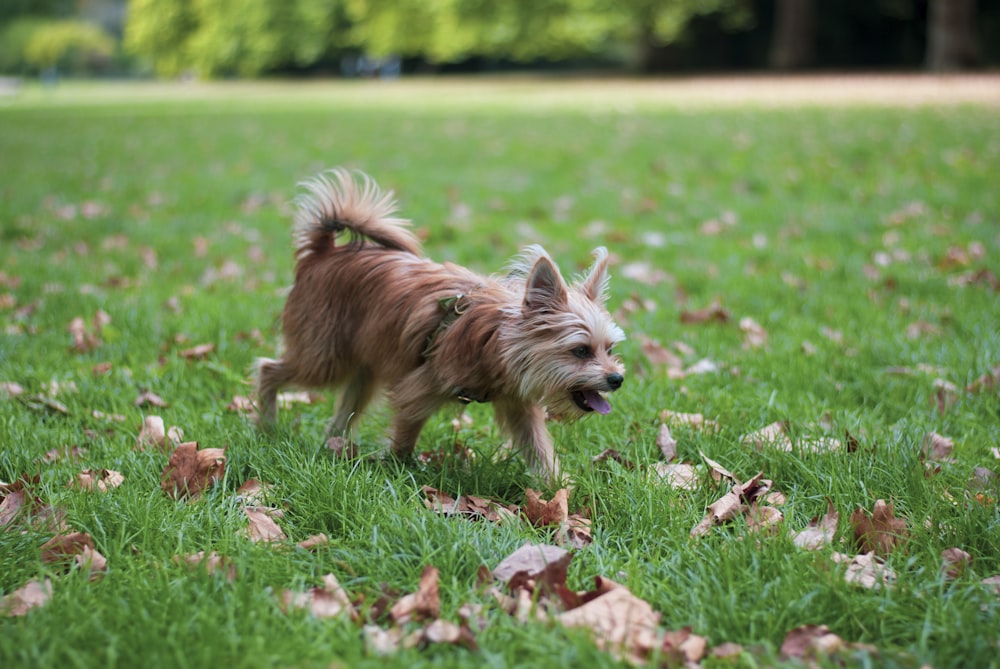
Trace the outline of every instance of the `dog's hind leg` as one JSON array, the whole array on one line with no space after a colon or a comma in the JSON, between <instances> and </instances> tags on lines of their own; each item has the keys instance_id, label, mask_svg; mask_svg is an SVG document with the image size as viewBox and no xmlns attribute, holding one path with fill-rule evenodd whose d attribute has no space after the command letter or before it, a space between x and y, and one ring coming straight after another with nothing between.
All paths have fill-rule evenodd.
<instances>
[{"instance_id":1,"label":"dog's hind leg","mask_svg":"<svg viewBox=\"0 0 1000 669\"><path fill-rule=\"evenodd\" d=\"M398 457L405 458L411 454L426 421L447 400L435 393L433 379L426 365L405 376L391 391L391 404L394 414L394 424L391 439L391 452Z\"/></svg>"},{"instance_id":2,"label":"dog's hind leg","mask_svg":"<svg viewBox=\"0 0 1000 669\"><path fill-rule=\"evenodd\" d=\"M345 436L354 419L359 416L372 399L377 389L372 373L367 369L360 369L350 380L346 385L339 402L337 410L327 429L326 437L339 436Z\"/></svg>"},{"instance_id":3,"label":"dog's hind leg","mask_svg":"<svg viewBox=\"0 0 1000 669\"><path fill-rule=\"evenodd\" d=\"M272 428L277 419L277 395L280 389L295 380L295 373L284 360L277 360L262 358L257 361L256 369L257 393L259 424L265 428Z\"/></svg>"}]
</instances>

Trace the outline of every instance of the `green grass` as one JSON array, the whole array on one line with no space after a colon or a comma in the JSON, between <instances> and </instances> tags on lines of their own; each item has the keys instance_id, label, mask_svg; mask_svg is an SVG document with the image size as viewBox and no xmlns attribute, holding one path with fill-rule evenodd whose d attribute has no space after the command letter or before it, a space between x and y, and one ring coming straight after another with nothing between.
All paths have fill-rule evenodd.
<instances>
[{"instance_id":1,"label":"green grass","mask_svg":"<svg viewBox=\"0 0 1000 669\"><path fill-rule=\"evenodd\" d=\"M545 82L470 87L408 84L404 89L371 86L241 87L232 99L221 89L67 87L57 91L30 90L0 106L0 292L0 381L18 382L33 396L53 381L76 386L59 394L68 416L0 397L0 481L39 472L41 497L66 509L72 527L90 533L109 568L96 583L77 571L55 576L52 602L22 618L0 618L0 667L377 666L386 661L366 654L358 626L281 612L276 592L315 585L332 571L349 592L375 601L382 585L412 592L425 564L441 569L443 617L452 621L465 601L483 602L489 623L475 652L441 646L401 652L390 663L400 666L611 666L617 663L578 632L514 622L476 588L476 570L547 534L521 524L495 526L437 517L420 502L423 484L520 503L529 479L518 462L489 462L501 440L483 406L470 411L475 422L455 435L447 410L432 419L418 448L449 450L457 439L480 456L468 470L453 460L428 466L328 459L317 448L334 399L282 411L276 435L262 436L243 416L224 410L234 395L247 395L246 374L254 358L275 353L283 291L293 278L288 205L298 181L328 166L358 166L398 193L403 211L426 236L429 255L491 273L526 243L545 244L567 274L585 266L591 248L604 243L614 252L611 307L635 294L657 306L625 317L627 379L610 415L552 428L565 468L577 481L569 505L591 508L595 539L571 563L570 586L583 590L597 573L621 581L663 614L663 625L745 645L744 665L772 663L786 631L810 622L881 650L866 660L878 666L996 667L1000 601L978 582L1000 572L1000 522L995 485L977 502L968 482L976 466L999 469L990 448L1000 445L998 391L964 394L943 415L931 408L936 377L963 387L1000 362L1000 299L988 285L955 286L955 278L978 268L1000 273L1000 114L985 106L799 106L678 102L652 95L656 82L574 97ZM681 459L700 463L699 449L745 478L762 470L788 498L782 532L759 539L740 521L693 540L688 533L721 492L704 474L696 492L673 491L614 463L591 466L592 456L613 447L638 464L657 461L655 437L661 409L704 413L721 424L718 434L676 429ZM889 560L899 579L893 588L871 592L848 585L826 551L800 552L788 537L825 509L828 497L842 514L836 549L850 553L848 514L883 497L907 520L911 537ZM167 455L132 451L144 414L157 414L205 447L227 447L227 476L199 502L174 502L158 488ZM282 551L248 542L234 490L251 476L275 484L286 511L281 527L294 542L324 531L332 543L316 552ZM861 441L855 453L762 453L741 444L741 436L780 419L801 430L824 418ZM9 593L33 577L57 573L40 562L39 547L52 533L0 531L0 592ZM674 382L643 357L642 336L686 343L722 370ZM174 565L173 555L213 549L232 558L240 574L232 583ZM68 324L100 309L112 317L99 348L72 353ZM919 445L929 430L955 439L954 461L926 478ZM126 483L103 495L65 486L84 467L119 469ZM679 313L719 299L734 317L727 325L681 325ZM969 551L975 562L954 582L940 576L940 552L952 546ZM767 348L744 350L737 321L750 316L769 332ZM385 411L374 411L360 429L362 446L375 451L385 429ZM73 443L88 449L82 460L39 464L45 451ZM654 286L622 275L641 261L668 274ZM942 266L950 246L985 251L966 266ZM206 361L184 361L176 350L210 341L217 351ZM147 388L171 403L167 409L138 409L132 400ZM933 324L936 332L909 338L906 328L917 321ZM710 219L735 222L714 236L699 229ZM924 364L940 370L901 375L886 370ZM211 278L229 260L239 271L234 278ZM93 410L124 415L124 423L95 418ZM92 366L110 361L111 373L94 376Z\"/></svg>"}]
</instances>

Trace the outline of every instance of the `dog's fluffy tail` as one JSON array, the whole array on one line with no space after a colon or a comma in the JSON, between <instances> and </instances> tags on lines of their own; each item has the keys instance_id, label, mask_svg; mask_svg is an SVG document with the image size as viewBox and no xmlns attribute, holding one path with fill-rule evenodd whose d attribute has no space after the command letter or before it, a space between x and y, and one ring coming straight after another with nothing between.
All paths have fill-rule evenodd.
<instances>
[{"instance_id":1,"label":"dog's fluffy tail","mask_svg":"<svg viewBox=\"0 0 1000 669\"><path fill-rule=\"evenodd\" d=\"M306 190L296 200L297 209L294 230L294 238L297 260L314 253L321 253L333 246L340 233L348 230L356 239L374 241L385 248L421 255L420 241L409 229L410 221L394 217L397 205L392 192L383 192L371 177L361 172L354 173L342 168L334 168L300 184Z\"/></svg>"}]
</instances>

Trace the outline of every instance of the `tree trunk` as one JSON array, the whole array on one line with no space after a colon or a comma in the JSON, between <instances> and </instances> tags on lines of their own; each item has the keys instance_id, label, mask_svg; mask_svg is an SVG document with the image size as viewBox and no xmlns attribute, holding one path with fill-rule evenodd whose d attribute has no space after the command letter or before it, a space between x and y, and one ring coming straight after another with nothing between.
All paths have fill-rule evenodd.
<instances>
[{"instance_id":1,"label":"tree trunk","mask_svg":"<svg viewBox=\"0 0 1000 669\"><path fill-rule=\"evenodd\" d=\"M966 69L980 65L982 61L982 53L976 27L976 0L930 0L928 11L928 31L927 64L929 70L939 72Z\"/></svg>"},{"instance_id":2,"label":"tree trunk","mask_svg":"<svg viewBox=\"0 0 1000 669\"><path fill-rule=\"evenodd\" d=\"M800 69L813 65L815 40L815 0L775 0L775 24L769 58L771 67L780 70Z\"/></svg>"}]
</instances>

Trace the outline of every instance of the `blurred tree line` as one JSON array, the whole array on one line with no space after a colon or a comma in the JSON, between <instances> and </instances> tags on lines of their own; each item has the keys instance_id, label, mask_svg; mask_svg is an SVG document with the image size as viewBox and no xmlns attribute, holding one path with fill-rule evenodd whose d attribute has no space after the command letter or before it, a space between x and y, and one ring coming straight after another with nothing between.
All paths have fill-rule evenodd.
<instances>
[{"instance_id":1,"label":"blurred tree line","mask_svg":"<svg viewBox=\"0 0 1000 669\"><path fill-rule=\"evenodd\" d=\"M0 4L0 71L26 72L57 68L99 70L101 66L122 72L153 71L159 75L212 77L344 71L370 73L380 64L411 71L477 71L518 67L625 67L644 72L759 69L927 69L945 71L988 65L1000 61L1000 3L971 0L3 0Z\"/></svg>"}]
</instances>

